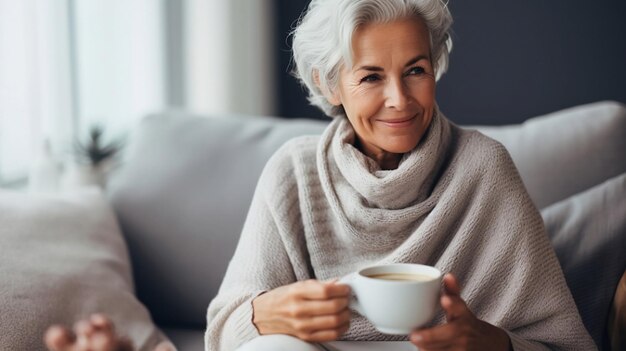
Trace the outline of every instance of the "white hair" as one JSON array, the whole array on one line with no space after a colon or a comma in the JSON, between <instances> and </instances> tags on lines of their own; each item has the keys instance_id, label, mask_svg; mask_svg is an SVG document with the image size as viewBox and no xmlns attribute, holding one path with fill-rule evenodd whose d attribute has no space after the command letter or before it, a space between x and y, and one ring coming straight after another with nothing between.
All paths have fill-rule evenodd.
<instances>
[{"instance_id":1,"label":"white hair","mask_svg":"<svg viewBox=\"0 0 626 351\"><path fill-rule=\"evenodd\" d=\"M446 3L441 0L312 0L306 12L300 19L293 32L293 55L295 63L294 74L307 89L309 94L308 98L311 104L318 107L331 117L346 115L342 106L334 106L327 101L321 89L331 93L336 89L339 79L339 73L343 65L352 66L352 37L357 27L367 23L386 23L412 16L419 16L424 22L429 31L431 55L436 81L447 71L449 53L452 48L451 32L452 18ZM315 82L319 78L319 87Z\"/></svg>"}]
</instances>

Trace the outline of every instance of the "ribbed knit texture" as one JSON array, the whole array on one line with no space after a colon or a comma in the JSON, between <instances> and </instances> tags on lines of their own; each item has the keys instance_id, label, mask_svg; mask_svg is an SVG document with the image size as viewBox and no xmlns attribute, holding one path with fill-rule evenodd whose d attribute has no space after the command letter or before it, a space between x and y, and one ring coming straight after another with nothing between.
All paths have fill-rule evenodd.
<instances>
[{"instance_id":1,"label":"ribbed knit texture","mask_svg":"<svg viewBox=\"0 0 626 351\"><path fill-rule=\"evenodd\" d=\"M529 198L510 156L502 145L474 131L461 130L437 112L426 135L414 150L404 156L396 170L381 170L376 163L354 147L355 134L346 118L335 118L321 137L309 136L296 138L285 144L269 161L260 178L240 240L219 292L208 308L206 340L206 350L233 350L258 334L252 322L251 300L260 293L297 281L311 278L325 280L343 276L373 264L399 262L427 264L456 275L462 287L462 296L477 317L506 330L511 337L515 350L592 350L597 349L583 326L555 255L546 235L541 217ZM343 340L406 340L406 336L393 336L380 333L363 317L353 311L350 330L343 336ZM445 323L441 312L431 324Z\"/></svg>"}]
</instances>

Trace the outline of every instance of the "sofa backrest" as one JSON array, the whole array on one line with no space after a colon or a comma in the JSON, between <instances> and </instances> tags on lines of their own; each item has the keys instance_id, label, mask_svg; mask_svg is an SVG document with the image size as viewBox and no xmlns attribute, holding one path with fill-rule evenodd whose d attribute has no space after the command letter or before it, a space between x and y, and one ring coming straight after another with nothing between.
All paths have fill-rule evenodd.
<instances>
[{"instance_id":1,"label":"sofa backrest","mask_svg":"<svg viewBox=\"0 0 626 351\"><path fill-rule=\"evenodd\" d=\"M231 115L211 118L179 112L147 116L134 136L123 165L111 179L108 192L129 246L138 297L151 311L156 322L161 325L203 329L206 323L205 314L209 302L216 294L239 237L258 177L266 161L279 146L294 136L321 133L328 122L309 120L287 120L268 117ZM481 131L501 142L508 148L535 203L541 208L591 187L613 176L626 172L626 111L622 105L608 102L584 106L533 119L522 125L498 127L478 127Z\"/></svg>"},{"instance_id":2,"label":"sofa backrest","mask_svg":"<svg viewBox=\"0 0 626 351\"><path fill-rule=\"evenodd\" d=\"M265 117L239 116L234 115L215 117L200 116L179 112L171 112L145 118L134 136L122 166L113 176L108 185L108 193L129 246L137 295L150 310L156 323L160 325L203 329L206 324L206 310L209 302L217 292L229 261L234 251L259 176L266 162L276 149L289 139L302 134L321 134L327 122L308 120L289 120Z\"/></svg>"}]
</instances>

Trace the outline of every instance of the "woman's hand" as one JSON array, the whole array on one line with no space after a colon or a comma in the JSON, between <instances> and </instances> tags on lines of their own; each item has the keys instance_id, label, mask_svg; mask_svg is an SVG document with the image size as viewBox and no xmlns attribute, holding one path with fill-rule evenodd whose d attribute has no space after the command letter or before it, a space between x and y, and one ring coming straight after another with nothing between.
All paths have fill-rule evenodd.
<instances>
[{"instance_id":1,"label":"woman's hand","mask_svg":"<svg viewBox=\"0 0 626 351\"><path fill-rule=\"evenodd\" d=\"M106 316L102 314L93 314L88 319L77 322L72 330L60 325L56 325L49 327L44 336L44 341L47 348L51 351L82 351L86 350L95 351L133 351L134 349L130 339L116 335L115 328L112 321ZM161 342L153 351L174 351L177 349L169 342Z\"/></svg>"},{"instance_id":2,"label":"woman's hand","mask_svg":"<svg viewBox=\"0 0 626 351\"><path fill-rule=\"evenodd\" d=\"M323 342L335 340L348 330L350 321L349 300L350 287L346 285L338 284L334 281L328 282L320 282L316 280L307 280L280 287L258 296L252 302L254 313L253 322L261 335L272 334L284 334L291 335L308 342Z\"/></svg>"},{"instance_id":3,"label":"woman's hand","mask_svg":"<svg viewBox=\"0 0 626 351\"><path fill-rule=\"evenodd\" d=\"M410 334L410 341L422 351L439 350L511 350L510 339L505 331L484 321L477 319L469 309L464 301L460 296L460 288L456 279L452 274L445 274L444 279L444 294L441 298L441 304L446 314L447 324L416 331Z\"/></svg>"}]
</instances>

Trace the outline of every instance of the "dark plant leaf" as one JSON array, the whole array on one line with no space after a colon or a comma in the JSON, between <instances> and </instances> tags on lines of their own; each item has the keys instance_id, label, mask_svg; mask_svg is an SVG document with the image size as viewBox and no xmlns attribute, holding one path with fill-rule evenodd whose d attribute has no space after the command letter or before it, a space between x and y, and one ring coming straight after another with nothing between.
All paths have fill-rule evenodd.
<instances>
[{"instance_id":1,"label":"dark plant leaf","mask_svg":"<svg viewBox=\"0 0 626 351\"><path fill-rule=\"evenodd\" d=\"M95 167L107 160L115 157L119 154L125 143L123 140L119 139L103 144L104 127L100 125L95 125L89 128L89 137L87 141L83 143L79 140L76 140L74 144L74 149L78 162L89 164Z\"/></svg>"}]
</instances>

